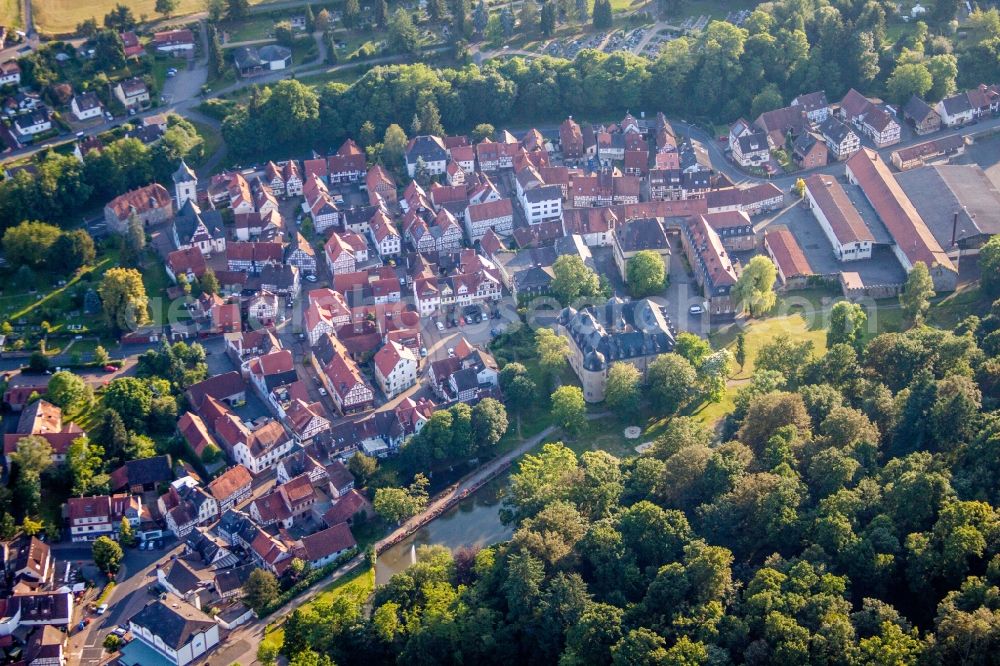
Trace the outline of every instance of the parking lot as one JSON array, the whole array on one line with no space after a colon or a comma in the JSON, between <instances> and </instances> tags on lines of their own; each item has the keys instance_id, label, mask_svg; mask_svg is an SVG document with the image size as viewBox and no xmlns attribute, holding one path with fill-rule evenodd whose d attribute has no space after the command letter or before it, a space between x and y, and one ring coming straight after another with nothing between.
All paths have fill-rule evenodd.
<instances>
[{"instance_id":1,"label":"parking lot","mask_svg":"<svg viewBox=\"0 0 1000 666\"><path fill-rule=\"evenodd\" d=\"M870 259L847 262L838 261L829 241L812 212L802 203L787 208L767 222L767 228L784 225L790 230L803 251L814 273L821 275L835 275L844 270L857 272L866 284L895 284L905 282L906 273L888 246L889 234L876 218L874 212L854 186L845 186L849 196L873 234L877 244Z\"/></svg>"}]
</instances>

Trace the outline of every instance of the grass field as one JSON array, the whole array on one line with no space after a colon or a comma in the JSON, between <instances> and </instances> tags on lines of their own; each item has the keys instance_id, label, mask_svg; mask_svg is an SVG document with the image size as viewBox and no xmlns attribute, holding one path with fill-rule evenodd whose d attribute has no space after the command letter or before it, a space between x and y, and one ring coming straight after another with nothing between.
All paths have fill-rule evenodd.
<instances>
[{"instance_id":1,"label":"grass field","mask_svg":"<svg viewBox=\"0 0 1000 666\"><path fill-rule=\"evenodd\" d=\"M33 17L36 27L40 32L60 34L73 32L78 24L89 18L93 17L101 24L104 16L117 4L122 3L131 8L135 17L141 21L162 18L155 11L155 0L90 0L84 3L77 0L32 0ZM204 0L180 0L173 16L179 16L204 11L205 5ZM17 0L0 0L0 4L15 4ZM261 4L258 0L250 0L250 5Z\"/></svg>"},{"instance_id":2,"label":"grass field","mask_svg":"<svg viewBox=\"0 0 1000 666\"><path fill-rule=\"evenodd\" d=\"M309 602L298 607L304 611L318 603L329 603L341 597L346 597L351 601L359 606L365 603L374 590L375 582L375 575L374 568L357 570L333 583ZM282 624L271 624L266 629L260 645L267 645L279 650L283 642L284 636Z\"/></svg>"},{"instance_id":3,"label":"grass field","mask_svg":"<svg viewBox=\"0 0 1000 666\"><path fill-rule=\"evenodd\" d=\"M17 0L0 0L0 25L6 25L8 28L21 26L21 3Z\"/></svg>"}]
</instances>

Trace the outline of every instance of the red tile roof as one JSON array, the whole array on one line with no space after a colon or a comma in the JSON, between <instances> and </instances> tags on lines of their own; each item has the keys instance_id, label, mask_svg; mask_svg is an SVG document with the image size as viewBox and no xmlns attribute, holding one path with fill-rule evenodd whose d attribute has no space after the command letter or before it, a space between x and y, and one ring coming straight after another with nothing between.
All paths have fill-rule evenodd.
<instances>
[{"instance_id":1,"label":"red tile roof","mask_svg":"<svg viewBox=\"0 0 1000 666\"><path fill-rule=\"evenodd\" d=\"M920 260L929 268L936 264L951 270L955 270L954 264L941 247L882 159L874 151L864 148L852 156L845 164L849 172L860 186L897 245L912 264Z\"/></svg>"},{"instance_id":2,"label":"red tile roof","mask_svg":"<svg viewBox=\"0 0 1000 666\"><path fill-rule=\"evenodd\" d=\"M208 484L208 491L216 500L221 502L235 495L240 489L251 485L253 480L252 476L248 469L241 464L237 464L229 469L221 475Z\"/></svg>"},{"instance_id":3,"label":"red tile roof","mask_svg":"<svg viewBox=\"0 0 1000 666\"><path fill-rule=\"evenodd\" d=\"M850 200L843 188L834 177L822 174L815 174L806 179L807 189L828 222L835 236L841 244L856 242L874 242L874 238L871 232Z\"/></svg>"},{"instance_id":4,"label":"red tile roof","mask_svg":"<svg viewBox=\"0 0 1000 666\"><path fill-rule=\"evenodd\" d=\"M792 234L786 227L776 227L766 232L765 241L778 267L785 279L800 276L810 276L814 274L801 248Z\"/></svg>"}]
</instances>

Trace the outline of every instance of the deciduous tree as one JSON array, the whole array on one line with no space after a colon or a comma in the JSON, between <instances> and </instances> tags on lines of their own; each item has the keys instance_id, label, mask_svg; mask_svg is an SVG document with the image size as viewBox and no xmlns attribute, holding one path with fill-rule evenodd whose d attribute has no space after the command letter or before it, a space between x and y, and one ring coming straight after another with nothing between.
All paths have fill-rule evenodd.
<instances>
[{"instance_id":1,"label":"deciduous tree","mask_svg":"<svg viewBox=\"0 0 1000 666\"><path fill-rule=\"evenodd\" d=\"M773 289L777 274L776 268L770 259L758 254L747 263L732 290L732 298L744 312L748 312L751 316L758 317L768 312L773 308L776 301L776 297Z\"/></svg>"},{"instance_id":2,"label":"deciduous tree","mask_svg":"<svg viewBox=\"0 0 1000 666\"><path fill-rule=\"evenodd\" d=\"M626 282L632 297L640 298L658 293L663 290L665 282L665 271L663 262L657 252L650 250L642 250L628 260L626 268Z\"/></svg>"},{"instance_id":3,"label":"deciduous tree","mask_svg":"<svg viewBox=\"0 0 1000 666\"><path fill-rule=\"evenodd\" d=\"M94 542L92 548L92 557L99 570L106 574L113 576L118 570L124 555L122 550L118 543L106 536L100 536Z\"/></svg>"},{"instance_id":4,"label":"deciduous tree","mask_svg":"<svg viewBox=\"0 0 1000 666\"><path fill-rule=\"evenodd\" d=\"M551 414L553 421L571 436L580 435L586 428L586 406L581 389L575 386L563 386L555 390L551 397Z\"/></svg>"}]
</instances>

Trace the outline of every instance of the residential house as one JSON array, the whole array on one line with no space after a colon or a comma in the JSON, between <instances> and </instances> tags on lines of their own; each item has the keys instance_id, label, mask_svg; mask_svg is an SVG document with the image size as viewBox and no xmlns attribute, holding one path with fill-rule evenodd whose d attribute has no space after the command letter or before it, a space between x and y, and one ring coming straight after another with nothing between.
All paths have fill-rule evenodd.
<instances>
[{"instance_id":1,"label":"residential house","mask_svg":"<svg viewBox=\"0 0 1000 666\"><path fill-rule=\"evenodd\" d=\"M134 215L145 227L168 220L173 216L173 201L168 191L161 184L153 183L118 196L105 205L104 212L105 221L112 230L119 233L124 233L128 227L129 219Z\"/></svg>"},{"instance_id":2,"label":"residential house","mask_svg":"<svg viewBox=\"0 0 1000 666\"><path fill-rule=\"evenodd\" d=\"M271 493L254 500L249 506L249 514L259 525L266 526L277 524L287 529L291 527L306 514L311 512L317 501L317 496L311 480L307 475L300 475L274 488Z\"/></svg>"},{"instance_id":3,"label":"residential house","mask_svg":"<svg viewBox=\"0 0 1000 666\"><path fill-rule=\"evenodd\" d=\"M283 263L284 257L284 248L282 242L246 242L234 241L227 243L225 249L227 265L229 270L253 274L260 274L267 266L277 266Z\"/></svg>"},{"instance_id":4,"label":"residential house","mask_svg":"<svg viewBox=\"0 0 1000 666\"><path fill-rule=\"evenodd\" d=\"M473 346L462 337L454 348L455 356L432 362L427 373L432 390L441 400L462 402L473 404L486 397L498 397L498 368L495 358L488 352ZM433 404L414 403L409 408L424 412L422 418L428 418L433 410Z\"/></svg>"},{"instance_id":5,"label":"residential house","mask_svg":"<svg viewBox=\"0 0 1000 666\"><path fill-rule=\"evenodd\" d=\"M127 108L134 108L146 105L150 100L149 90L146 84L141 78L134 77L117 82L113 90L114 94L119 101Z\"/></svg>"},{"instance_id":6,"label":"residential house","mask_svg":"<svg viewBox=\"0 0 1000 666\"><path fill-rule=\"evenodd\" d=\"M213 521L219 514L218 503L192 476L184 476L172 482L167 492L157 500L157 506L168 530L179 538L186 537L198 525L203 525Z\"/></svg>"},{"instance_id":7,"label":"residential house","mask_svg":"<svg viewBox=\"0 0 1000 666\"><path fill-rule=\"evenodd\" d=\"M876 146L883 147L900 142L900 126L889 112L851 88L840 103L840 114L843 119L853 125L870 138Z\"/></svg>"},{"instance_id":8,"label":"residential house","mask_svg":"<svg viewBox=\"0 0 1000 666\"><path fill-rule=\"evenodd\" d=\"M671 352L674 347L674 332L668 320L660 307L648 299L626 302L613 297L602 307L585 309L578 311L570 307L560 311L555 327L557 332L568 340L570 349L569 364L581 381L585 401L592 403L604 401L608 369L615 362L626 362L632 364L644 374L652 361L661 354Z\"/></svg>"},{"instance_id":9,"label":"residential house","mask_svg":"<svg viewBox=\"0 0 1000 666\"><path fill-rule=\"evenodd\" d=\"M336 154L327 158L328 179L331 184L354 183L359 181L366 176L367 172L366 162L364 153L352 139L347 139L338 150Z\"/></svg>"},{"instance_id":10,"label":"residential house","mask_svg":"<svg viewBox=\"0 0 1000 666\"><path fill-rule=\"evenodd\" d=\"M284 182L283 194L287 197L300 196L303 194L303 180L300 174L298 164L296 160L288 160L282 166L281 175Z\"/></svg>"},{"instance_id":11,"label":"residential house","mask_svg":"<svg viewBox=\"0 0 1000 666\"><path fill-rule=\"evenodd\" d=\"M301 541L300 558L307 562L314 568L321 567L333 562L340 556L357 547L356 542L347 523L341 523L302 538Z\"/></svg>"},{"instance_id":12,"label":"residential house","mask_svg":"<svg viewBox=\"0 0 1000 666\"><path fill-rule=\"evenodd\" d=\"M20 85L21 77L21 70L16 60L9 60L0 64L0 86L4 86L11 85L16 86Z\"/></svg>"},{"instance_id":13,"label":"residential house","mask_svg":"<svg viewBox=\"0 0 1000 666\"><path fill-rule=\"evenodd\" d=\"M724 248L729 251L750 251L756 247L756 239L752 223L747 213L740 211L727 211L716 213L707 213L703 216L710 227L718 234Z\"/></svg>"},{"instance_id":14,"label":"residential house","mask_svg":"<svg viewBox=\"0 0 1000 666\"><path fill-rule=\"evenodd\" d=\"M681 237L682 245L697 282L703 291L709 312L716 315L733 313L737 310L730 297L731 290L738 280L738 267L734 264L719 235L704 215L696 215L685 219L681 226Z\"/></svg>"},{"instance_id":15,"label":"residential house","mask_svg":"<svg viewBox=\"0 0 1000 666\"><path fill-rule=\"evenodd\" d=\"M462 227L452 213L446 208L442 207L438 212L428 229L431 236L434 240L434 247L436 252L446 252L459 250L463 244L463 234Z\"/></svg>"},{"instance_id":16,"label":"residential house","mask_svg":"<svg viewBox=\"0 0 1000 666\"><path fill-rule=\"evenodd\" d=\"M893 151L890 157L891 161L896 168L902 171L937 162L948 162L952 156L961 155L965 150L965 137L959 134L938 138L929 141Z\"/></svg>"},{"instance_id":17,"label":"residential house","mask_svg":"<svg viewBox=\"0 0 1000 666\"><path fill-rule=\"evenodd\" d=\"M190 55L194 51L195 43L193 32L188 29L181 29L158 32L153 34L152 45L156 51L177 54L186 54Z\"/></svg>"},{"instance_id":18,"label":"residential house","mask_svg":"<svg viewBox=\"0 0 1000 666\"><path fill-rule=\"evenodd\" d=\"M220 440L229 451L231 459L243 465L256 476L267 471L282 458L290 453L294 445L294 441L286 432L280 422L272 420L252 431L244 425L234 415L222 418L215 426Z\"/></svg>"},{"instance_id":19,"label":"residential house","mask_svg":"<svg viewBox=\"0 0 1000 666\"><path fill-rule=\"evenodd\" d=\"M656 218L645 218L628 221L615 227L613 234L613 257L623 280L627 279L627 262L640 251L654 251L659 255L664 265L665 273L669 273L670 251L670 244L663 223Z\"/></svg>"},{"instance_id":20,"label":"residential house","mask_svg":"<svg viewBox=\"0 0 1000 666\"><path fill-rule=\"evenodd\" d=\"M253 477L250 472L245 466L238 464L230 468L210 482L207 487L209 493L217 503L220 515L249 498L251 494Z\"/></svg>"},{"instance_id":21,"label":"residential house","mask_svg":"<svg viewBox=\"0 0 1000 666\"><path fill-rule=\"evenodd\" d=\"M764 245L765 250L775 265L780 283L784 289L800 289L807 286L809 278L814 274L809 263L792 233L786 227L771 227L765 232Z\"/></svg>"},{"instance_id":22,"label":"residential house","mask_svg":"<svg viewBox=\"0 0 1000 666\"><path fill-rule=\"evenodd\" d=\"M287 247L286 251L285 262L288 266L295 267L301 273L307 275L312 275L316 273L317 269L317 263L315 251L311 245L307 240L300 232L296 232Z\"/></svg>"},{"instance_id":23,"label":"residential house","mask_svg":"<svg viewBox=\"0 0 1000 666\"><path fill-rule=\"evenodd\" d=\"M324 246L324 254L331 274L336 275L355 272L359 263L368 262L368 245L364 237L352 232L341 233L333 232Z\"/></svg>"},{"instance_id":24,"label":"residential house","mask_svg":"<svg viewBox=\"0 0 1000 666\"><path fill-rule=\"evenodd\" d=\"M175 250L168 255L165 262L165 269L169 277L177 284L180 280L180 276L184 276L189 284L203 276L207 269L205 258L198 248L189 246L185 249Z\"/></svg>"},{"instance_id":25,"label":"residential house","mask_svg":"<svg viewBox=\"0 0 1000 666\"><path fill-rule=\"evenodd\" d=\"M875 240L873 234L863 220L842 186L834 177L823 174L812 174L806 181L806 189L805 193L808 204L832 246L838 261L849 261L871 258L872 250Z\"/></svg>"},{"instance_id":26,"label":"residential house","mask_svg":"<svg viewBox=\"0 0 1000 666\"><path fill-rule=\"evenodd\" d=\"M76 93L71 102L71 110L75 118L79 121L84 121L93 118L101 118L103 115L103 107L96 93L92 92Z\"/></svg>"},{"instance_id":27,"label":"residential house","mask_svg":"<svg viewBox=\"0 0 1000 666\"><path fill-rule=\"evenodd\" d=\"M860 137L846 124L835 117L831 116L819 126L819 132L826 143L830 153L837 161L843 161L847 159L861 148Z\"/></svg>"},{"instance_id":28,"label":"residential house","mask_svg":"<svg viewBox=\"0 0 1000 666\"><path fill-rule=\"evenodd\" d=\"M305 327L310 346L316 345L322 335L335 333L337 329L351 322L351 312L343 295L339 292L324 288L310 291L308 295L308 305L304 314Z\"/></svg>"},{"instance_id":29,"label":"residential house","mask_svg":"<svg viewBox=\"0 0 1000 666\"><path fill-rule=\"evenodd\" d=\"M587 247L607 247L612 245L614 228L620 223L617 216L610 207L600 207L598 208L566 209L563 214L563 232L565 236L580 235Z\"/></svg>"},{"instance_id":30,"label":"residential house","mask_svg":"<svg viewBox=\"0 0 1000 666\"><path fill-rule=\"evenodd\" d=\"M939 116L942 124L946 127L956 127L970 123L981 115L979 108L973 101L973 92L960 92L939 101L935 106L935 110Z\"/></svg>"},{"instance_id":31,"label":"residential house","mask_svg":"<svg viewBox=\"0 0 1000 666\"><path fill-rule=\"evenodd\" d=\"M804 132L793 141L792 159L800 169L812 169L827 165L829 149L822 135L812 132Z\"/></svg>"},{"instance_id":32,"label":"residential house","mask_svg":"<svg viewBox=\"0 0 1000 666\"><path fill-rule=\"evenodd\" d=\"M303 207L304 212L312 217L314 230L318 233L322 234L329 228L339 224L339 210L334 200L329 193L328 188L318 174L307 175L303 185L303 194L304 198Z\"/></svg>"},{"instance_id":33,"label":"residential house","mask_svg":"<svg viewBox=\"0 0 1000 666\"><path fill-rule=\"evenodd\" d=\"M941 127L942 121L940 114L930 105L922 99L914 94L903 108L903 116L912 126L916 134L921 135L938 131Z\"/></svg>"},{"instance_id":34,"label":"residential house","mask_svg":"<svg viewBox=\"0 0 1000 666\"><path fill-rule=\"evenodd\" d=\"M202 417L192 412L185 412L178 421L178 431L197 458L201 460L206 450L223 450L213 436Z\"/></svg>"},{"instance_id":35,"label":"residential house","mask_svg":"<svg viewBox=\"0 0 1000 666\"><path fill-rule=\"evenodd\" d=\"M545 221L560 218L562 214L562 192L560 187L555 185L543 185L520 193L519 199L526 219L529 225L540 224Z\"/></svg>"},{"instance_id":36,"label":"residential house","mask_svg":"<svg viewBox=\"0 0 1000 666\"><path fill-rule=\"evenodd\" d=\"M706 195L707 212L713 213L731 211L741 211L753 216L781 208L784 202L784 193L772 183L768 182L745 188L729 188L710 191Z\"/></svg>"},{"instance_id":37,"label":"residential house","mask_svg":"<svg viewBox=\"0 0 1000 666\"><path fill-rule=\"evenodd\" d=\"M0 636L8 636L20 627L43 627L47 626L62 627L68 630L73 620L73 595L70 591L60 592L51 592L18 594L5 598L0 598Z\"/></svg>"},{"instance_id":38,"label":"residential house","mask_svg":"<svg viewBox=\"0 0 1000 666\"><path fill-rule=\"evenodd\" d=\"M129 655L123 655L122 663L154 663L155 659L161 658L176 666L185 666L211 651L220 642L219 627L210 617L181 599L166 601L157 599L129 619L129 630L136 640L126 646L129 653L137 653L134 661L128 661ZM140 644L154 653L157 657L150 658L141 656L141 652L132 647L133 644Z\"/></svg>"},{"instance_id":39,"label":"residential house","mask_svg":"<svg viewBox=\"0 0 1000 666\"><path fill-rule=\"evenodd\" d=\"M17 132L19 139L26 139L42 133L52 130L52 117L51 113L47 107L43 105L39 105L38 107L15 117L13 121L13 128Z\"/></svg>"},{"instance_id":40,"label":"residential house","mask_svg":"<svg viewBox=\"0 0 1000 666\"><path fill-rule=\"evenodd\" d=\"M375 354L373 359L376 380L387 398L391 399L415 384L417 380L418 358L411 350L396 342L391 340Z\"/></svg>"},{"instance_id":41,"label":"residential house","mask_svg":"<svg viewBox=\"0 0 1000 666\"><path fill-rule=\"evenodd\" d=\"M560 145L564 159L571 160L583 157L584 151L584 145L582 132L580 127L570 115L561 125L559 130L560 138Z\"/></svg>"},{"instance_id":42,"label":"residential house","mask_svg":"<svg viewBox=\"0 0 1000 666\"><path fill-rule=\"evenodd\" d=\"M4 453L8 471L12 463L12 454L16 452L22 439L29 436L41 437L48 442L52 450L51 459L53 463L58 464L65 462L68 449L72 442L84 434L82 429L74 422L64 422L62 409L43 399L38 399L23 408L18 420L15 433L4 433Z\"/></svg>"},{"instance_id":43,"label":"residential house","mask_svg":"<svg viewBox=\"0 0 1000 666\"><path fill-rule=\"evenodd\" d=\"M397 187L395 181L381 165L374 165L367 173L365 182L371 205L378 206L379 202L375 200L376 195L379 197L382 203L389 206L393 206L397 204L398 200L397 193Z\"/></svg>"},{"instance_id":44,"label":"residential house","mask_svg":"<svg viewBox=\"0 0 1000 666\"><path fill-rule=\"evenodd\" d=\"M291 351L284 349L273 349L267 354L251 359L247 364L247 371L251 384L257 390L259 395L265 400L271 391L277 386L291 383L297 380L297 376Z\"/></svg>"},{"instance_id":45,"label":"residential house","mask_svg":"<svg viewBox=\"0 0 1000 666\"><path fill-rule=\"evenodd\" d=\"M439 136L421 135L410 139L404 153L405 162L408 175L412 179L416 174L418 166L422 166L428 176L444 175L449 157L447 149Z\"/></svg>"},{"instance_id":46,"label":"residential house","mask_svg":"<svg viewBox=\"0 0 1000 666\"><path fill-rule=\"evenodd\" d=\"M67 635L54 626L47 624L34 631L29 637L25 648L24 655L27 666L63 666L67 663L64 651L67 640Z\"/></svg>"},{"instance_id":47,"label":"residential house","mask_svg":"<svg viewBox=\"0 0 1000 666\"><path fill-rule=\"evenodd\" d=\"M15 583L24 582L34 587L44 587L52 583L55 571L55 560L51 552L49 545L35 537L26 535L9 545L16 548L16 556L4 563L6 567L5 574L9 574Z\"/></svg>"},{"instance_id":48,"label":"residential house","mask_svg":"<svg viewBox=\"0 0 1000 666\"><path fill-rule=\"evenodd\" d=\"M244 78L266 74L268 72L283 70L289 68L292 63L292 51L287 47L275 44L268 44L261 47L249 46L239 47L233 50L234 64L240 76Z\"/></svg>"},{"instance_id":49,"label":"residential house","mask_svg":"<svg viewBox=\"0 0 1000 666\"><path fill-rule=\"evenodd\" d=\"M401 239L400 234L395 224L385 211L379 208L369 222L369 233L379 256L385 258L399 255L401 251Z\"/></svg>"},{"instance_id":50,"label":"residential house","mask_svg":"<svg viewBox=\"0 0 1000 666\"><path fill-rule=\"evenodd\" d=\"M340 413L345 414L362 411L371 407L374 401L374 392L365 379L357 365L349 356L346 349L327 332L320 337L313 353L312 360L320 379Z\"/></svg>"},{"instance_id":51,"label":"residential house","mask_svg":"<svg viewBox=\"0 0 1000 666\"><path fill-rule=\"evenodd\" d=\"M333 505L323 516L323 522L330 527L342 523L353 524L355 517L360 514L364 514L368 518L374 517L375 513L370 501L356 490L350 490L338 499Z\"/></svg>"},{"instance_id":52,"label":"residential house","mask_svg":"<svg viewBox=\"0 0 1000 666\"><path fill-rule=\"evenodd\" d=\"M123 519L127 520L134 527L138 527L141 521L142 505L141 497L124 494L109 495L74 498L69 498L66 502L63 513L73 542L81 542L92 541L101 536L106 536L116 539Z\"/></svg>"},{"instance_id":53,"label":"residential house","mask_svg":"<svg viewBox=\"0 0 1000 666\"><path fill-rule=\"evenodd\" d=\"M731 154L735 163L745 168L750 167L760 167L770 161L770 147L768 134L760 130L747 130L746 133L740 135L731 146Z\"/></svg>"},{"instance_id":54,"label":"residential house","mask_svg":"<svg viewBox=\"0 0 1000 666\"><path fill-rule=\"evenodd\" d=\"M799 106L789 106L764 112L755 120L754 127L766 133L772 150L784 148L787 142L796 138L808 130L809 121L803 108Z\"/></svg>"},{"instance_id":55,"label":"residential house","mask_svg":"<svg viewBox=\"0 0 1000 666\"><path fill-rule=\"evenodd\" d=\"M888 166L877 153L864 148L847 161L846 172L849 181L860 186L864 194L893 239L893 251L903 268L909 272L917 261L922 261L928 268L934 283L935 290L939 292L954 290L958 277L957 269L889 170Z\"/></svg>"},{"instance_id":56,"label":"residential house","mask_svg":"<svg viewBox=\"0 0 1000 666\"><path fill-rule=\"evenodd\" d=\"M819 124L825 121L830 114L830 107L824 90L811 93L803 94L798 96L791 101L791 106L801 108L805 113L810 123Z\"/></svg>"},{"instance_id":57,"label":"residential house","mask_svg":"<svg viewBox=\"0 0 1000 666\"><path fill-rule=\"evenodd\" d=\"M126 461L123 465L112 472L110 476L110 487L112 491L127 490L135 495L155 490L161 483L168 483L173 480L172 462L170 455L158 455L153 457Z\"/></svg>"},{"instance_id":58,"label":"residential house","mask_svg":"<svg viewBox=\"0 0 1000 666\"><path fill-rule=\"evenodd\" d=\"M464 218L466 232L471 242L480 241L489 229L495 233L502 236L507 236L511 233L513 225L513 206L510 199L502 199L469 205L465 211Z\"/></svg>"},{"instance_id":59,"label":"residential house","mask_svg":"<svg viewBox=\"0 0 1000 666\"><path fill-rule=\"evenodd\" d=\"M269 291L262 290L249 299L246 304L248 321L257 322L261 325L267 326L273 324L277 317L280 306L278 296Z\"/></svg>"}]
</instances>

